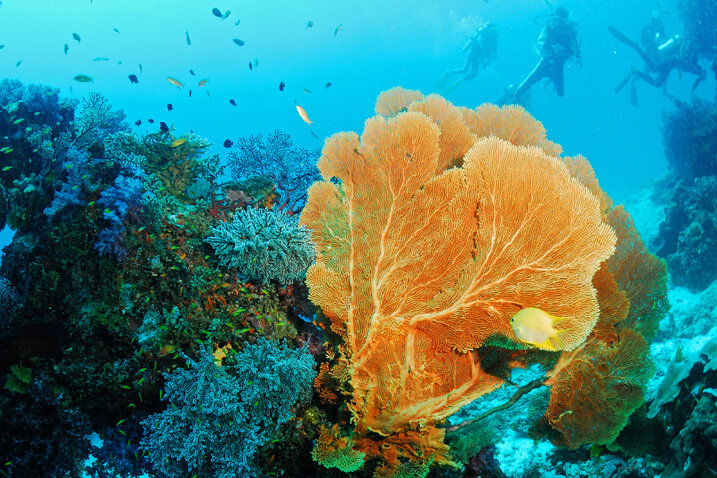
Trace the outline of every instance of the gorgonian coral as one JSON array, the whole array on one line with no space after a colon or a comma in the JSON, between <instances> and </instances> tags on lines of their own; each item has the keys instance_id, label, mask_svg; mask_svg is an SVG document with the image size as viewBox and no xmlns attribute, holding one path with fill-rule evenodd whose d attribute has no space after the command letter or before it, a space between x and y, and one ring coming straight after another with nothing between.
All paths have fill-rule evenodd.
<instances>
[{"instance_id":1,"label":"gorgonian coral","mask_svg":"<svg viewBox=\"0 0 717 478\"><path fill-rule=\"evenodd\" d=\"M354 133L338 133L327 140L318 166L324 180L313 185L300 222L310 228L317 247L316 264L306 273L312 301L321 307L340 343L335 344L331 374L350 398L353 429L348 435L326 434L320 444L323 456L349 456L352 450L383 459L375 476L400 476L408 465L422 477L432 462L449 463L440 423L463 405L500 387L505 375L492 370L497 362L509 369L518 356L529 362L531 351L515 335L508 320L523 308L536 307L562 318L559 367L551 376L554 384L563 380L578 391L601 387L614 378L611 372L622 375L634 398L616 403L614 393L595 397L594 405L605 409L605 417L595 417L593 408L574 414L581 426L596 426L605 432L594 441L601 442L619 430L640 399L646 373L646 343L636 323L614 315L625 309L604 300L604 295L632 298L629 291L620 291L611 275L596 286L595 277L615 250L617 239L607 214L612 202L602 192L584 158L560 158L560 147L546 140L543 127L521 109L483 106L473 110L456 108L441 97L404 91L382 94L375 110L388 116L369 119L360 138ZM567 366L596 358L598 353L585 347L606 344L610 352L603 375L582 369L567 379ZM575 402L555 386L552 400L560 418ZM554 422L563 435L577 434L570 425ZM590 335L602 318L603 329L599 339ZM491 364L485 364L483 348L491 346ZM583 434L568 443L591 441L592 437Z\"/></svg>"},{"instance_id":2,"label":"gorgonian coral","mask_svg":"<svg viewBox=\"0 0 717 478\"><path fill-rule=\"evenodd\" d=\"M309 231L303 226L299 226L296 218L274 209L271 210L251 208L237 212L232 223L224 223L212 228L213 235L205 241L213 246L221 264L230 267L237 267L241 273L250 279L262 282L276 281L283 284L302 279L314 258L314 248Z\"/></svg>"},{"instance_id":3,"label":"gorgonian coral","mask_svg":"<svg viewBox=\"0 0 717 478\"><path fill-rule=\"evenodd\" d=\"M233 179L239 181L259 176L270 179L274 184L279 195L277 208L289 214L300 211L306 200L306 191L309 185L320 177L314 163L319 155L319 151L311 151L304 148L294 146L289 135L277 130L265 138L261 135L257 135L239 138L234 149L229 154L229 166Z\"/></svg>"}]
</instances>

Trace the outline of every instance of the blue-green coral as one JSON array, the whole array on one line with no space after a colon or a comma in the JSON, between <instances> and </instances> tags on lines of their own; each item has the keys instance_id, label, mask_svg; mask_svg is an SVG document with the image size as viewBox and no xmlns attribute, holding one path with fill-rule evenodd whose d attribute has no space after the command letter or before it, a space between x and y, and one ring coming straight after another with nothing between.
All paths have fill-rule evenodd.
<instances>
[{"instance_id":1,"label":"blue-green coral","mask_svg":"<svg viewBox=\"0 0 717 478\"><path fill-rule=\"evenodd\" d=\"M281 425L293 417L292 406L310 400L312 382L315 376L313 357L304 349L294 350L262 338L254 345L247 345L240 352L224 357L224 365L217 365L211 355L206 353L196 362L189 360L189 370L180 369L166 375L165 398L170 404L163 412L150 416L142 422L145 431L142 446L154 468L161 476L174 477L198 475L223 478L260 476L260 471L253 459L258 449L269 441Z\"/></svg>"},{"instance_id":2,"label":"blue-green coral","mask_svg":"<svg viewBox=\"0 0 717 478\"><path fill-rule=\"evenodd\" d=\"M297 216L290 216L279 211L253 208L248 208L235 214L233 223L224 223L212 228L213 235L205 241L213 246L221 264L230 267L237 267L241 273L250 279L262 282L276 281L281 284L289 283L303 278L315 255L314 245L311 240L310 231L303 226L299 226Z\"/></svg>"}]
</instances>

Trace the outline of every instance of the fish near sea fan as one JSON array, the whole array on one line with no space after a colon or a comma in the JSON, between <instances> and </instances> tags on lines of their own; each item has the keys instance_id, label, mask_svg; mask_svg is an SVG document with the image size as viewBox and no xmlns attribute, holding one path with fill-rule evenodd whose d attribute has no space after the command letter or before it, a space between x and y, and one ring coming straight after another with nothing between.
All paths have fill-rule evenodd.
<instances>
[{"instance_id":1,"label":"fish near sea fan","mask_svg":"<svg viewBox=\"0 0 717 478\"><path fill-rule=\"evenodd\" d=\"M475 141L459 110L434 94L426 98L413 94L404 102L391 95L386 117L369 118L360 139L355 133L338 133L327 140L318 166L325 180L312 185L300 222L310 228L317 247L316 263L306 272L311 298L331 321L331 329L341 337L336 375L347 376L352 396L349 406L355 425L351 446L369 456L382 456L386 467L396 470L418 447L424 463L448 461L442 430L434 426L466 404L500 386L504 381L482 369L477 349L498 336L519 345L508 321L521 308L537 307L568 319L564 323L564 350L574 349L585 340L598 318L599 310L592 278L600 265L614 250L615 234L603 221L600 200L570 174L564 163L536 146L517 146L494 136ZM463 123L462 134L441 126Z\"/></svg>"}]
</instances>

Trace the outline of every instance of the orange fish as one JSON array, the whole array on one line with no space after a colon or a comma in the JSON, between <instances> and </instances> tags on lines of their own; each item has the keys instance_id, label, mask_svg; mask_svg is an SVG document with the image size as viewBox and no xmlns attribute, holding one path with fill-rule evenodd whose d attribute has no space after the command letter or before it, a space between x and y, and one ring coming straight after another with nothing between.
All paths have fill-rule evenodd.
<instances>
[{"instance_id":1,"label":"orange fish","mask_svg":"<svg viewBox=\"0 0 717 478\"><path fill-rule=\"evenodd\" d=\"M301 106L297 105L296 104L296 109L299 115L303 121L309 125L310 125L314 122L309 119L309 118L306 112Z\"/></svg>"},{"instance_id":2,"label":"orange fish","mask_svg":"<svg viewBox=\"0 0 717 478\"><path fill-rule=\"evenodd\" d=\"M203 79L199 81L198 86L201 87L205 85L210 80L206 79Z\"/></svg>"}]
</instances>

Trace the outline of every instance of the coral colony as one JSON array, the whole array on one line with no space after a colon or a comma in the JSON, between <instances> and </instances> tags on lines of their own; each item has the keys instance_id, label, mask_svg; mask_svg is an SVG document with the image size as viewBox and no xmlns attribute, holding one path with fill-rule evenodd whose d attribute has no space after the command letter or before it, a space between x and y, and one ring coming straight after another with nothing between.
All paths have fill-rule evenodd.
<instances>
[{"instance_id":1,"label":"coral colony","mask_svg":"<svg viewBox=\"0 0 717 478\"><path fill-rule=\"evenodd\" d=\"M700 477L709 459L695 446L714 419L715 339L704 326L698 352L673 352L655 339L668 310L666 261L648 251L628 211L602 191L591 165L583 156L564 157L561 146L547 139L545 128L520 106L459 108L438 95L397 88L382 92L361 134L346 132L331 135L320 152L296 147L282 131L230 141L227 165L208 153L206 140L167 127L142 135L130 132L123 115L98 93L80 102L64 100L52 88L6 80L0 83L0 132L4 138L0 179L0 223L17 231L0 265L0 362L4 387L0 400L0 472L5 476L160 476L164 477L339 476L410 477L538 476L548 459L560 460L562 476L573 476L570 466L593 467L594 476L645 476L664 471L678 476L683 465ZM660 253L674 269L673 280L696 290L715 280L714 227L714 104L682 104L665 119L665 141L672 170L667 218L660 228ZM676 450L672 457L658 461L659 447ZM532 454L533 461L518 470L519 454ZM652 357L662 362L657 380Z\"/></svg>"}]
</instances>

